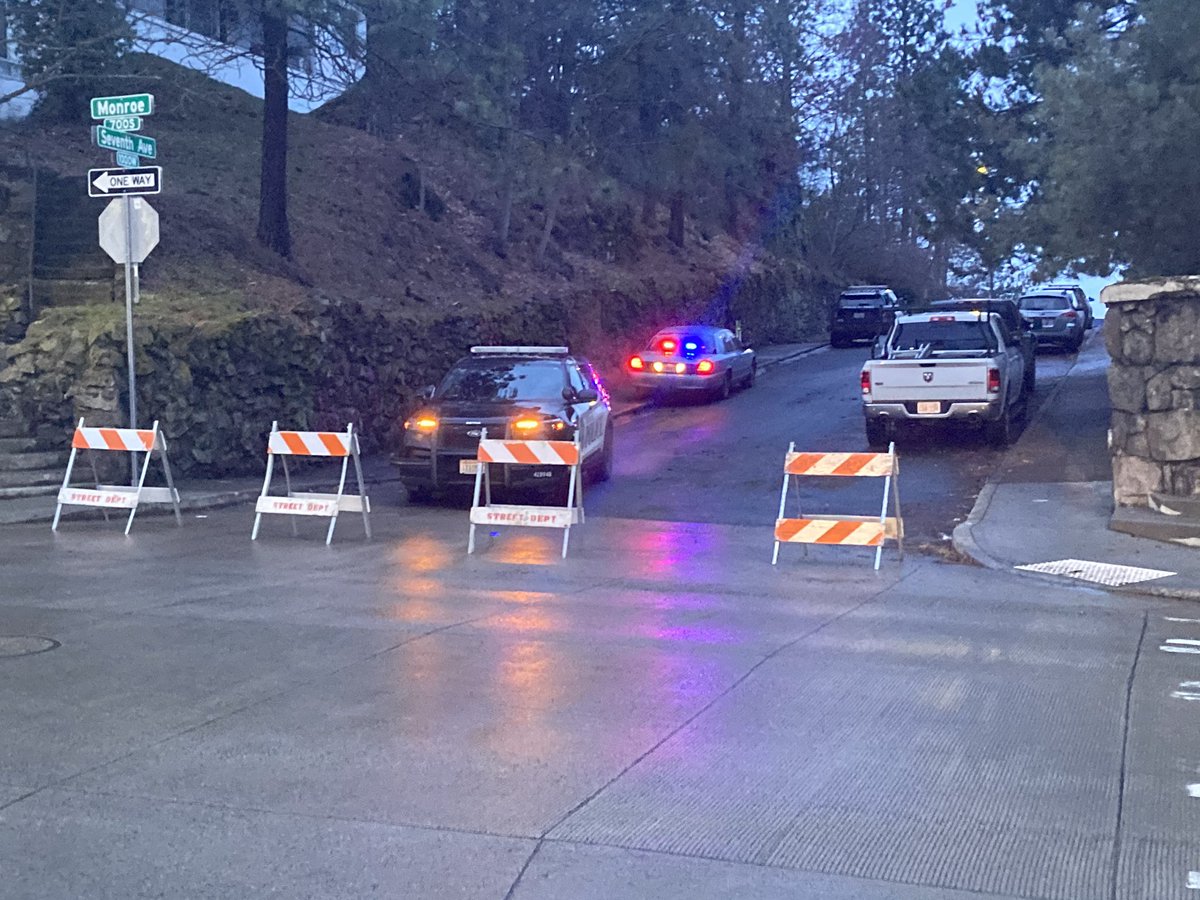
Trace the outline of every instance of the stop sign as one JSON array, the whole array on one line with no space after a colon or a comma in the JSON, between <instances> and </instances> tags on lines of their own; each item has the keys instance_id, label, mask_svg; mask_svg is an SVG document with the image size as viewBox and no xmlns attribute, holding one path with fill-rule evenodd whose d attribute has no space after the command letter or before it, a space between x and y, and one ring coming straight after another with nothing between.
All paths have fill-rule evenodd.
<instances>
[{"instance_id":1,"label":"stop sign","mask_svg":"<svg viewBox=\"0 0 1200 900\"><path fill-rule=\"evenodd\" d=\"M142 263L159 242L159 215L142 197L125 197L113 199L99 217L99 242L102 249L117 263Z\"/></svg>"}]
</instances>

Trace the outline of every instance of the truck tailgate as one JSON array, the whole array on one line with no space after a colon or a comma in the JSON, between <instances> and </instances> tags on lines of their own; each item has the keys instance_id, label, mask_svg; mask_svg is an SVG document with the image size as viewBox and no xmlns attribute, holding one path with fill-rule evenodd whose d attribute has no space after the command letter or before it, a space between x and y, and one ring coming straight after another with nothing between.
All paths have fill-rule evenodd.
<instances>
[{"instance_id":1,"label":"truck tailgate","mask_svg":"<svg viewBox=\"0 0 1200 900\"><path fill-rule=\"evenodd\" d=\"M988 360L879 360L871 365L871 399L876 402L896 402L926 399L934 400L983 401L988 400L987 385Z\"/></svg>"}]
</instances>

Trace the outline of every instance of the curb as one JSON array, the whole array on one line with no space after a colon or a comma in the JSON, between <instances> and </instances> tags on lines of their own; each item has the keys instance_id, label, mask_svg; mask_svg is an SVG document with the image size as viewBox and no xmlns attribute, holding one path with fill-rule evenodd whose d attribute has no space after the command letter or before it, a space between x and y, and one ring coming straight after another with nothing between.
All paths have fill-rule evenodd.
<instances>
[{"instance_id":1,"label":"curb","mask_svg":"<svg viewBox=\"0 0 1200 900\"><path fill-rule=\"evenodd\" d=\"M985 568L1006 572L1050 584L1087 588L1116 594L1191 601L1200 601L1200 590L1189 588L1174 588L1150 585L1110 586L1063 576L1017 569L1014 564L997 559L982 549L974 537L973 528L983 521L1001 481L994 478L988 481L981 490L966 520L955 526L951 536L952 544L956 550ZM1078 362L1078 357L1048 397L1041 409L1053 402L1064 388ZM1014 449L1014 444L1005 452L1003 463ZM999 468L1002 472L1005 467L1002 463Z\"/></svg>"}]
</instances>

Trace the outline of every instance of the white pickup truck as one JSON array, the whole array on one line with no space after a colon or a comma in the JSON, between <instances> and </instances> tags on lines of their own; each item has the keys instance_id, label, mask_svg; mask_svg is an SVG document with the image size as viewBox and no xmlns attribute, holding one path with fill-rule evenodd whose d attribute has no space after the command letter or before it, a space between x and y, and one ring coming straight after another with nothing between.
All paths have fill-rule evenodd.
<instances>
[{"instance_id":1,"label":"white pickup truck","mask_svg":"<svg viewBox=\"0 0 1200 900\"><path fill-rule=\"evenodd\" d=\"M872 447L884 446L900 424L953 421L983 428L987 440L995 446L1006 446L1012 438L1016 416L1024 413L1026 399L1025 362L1020 336L1012 334L998 314L979 311L946 311L899 316L875 352L878 357L866 363L860 376L867 440Z\"/></svg>"}]
</instances>

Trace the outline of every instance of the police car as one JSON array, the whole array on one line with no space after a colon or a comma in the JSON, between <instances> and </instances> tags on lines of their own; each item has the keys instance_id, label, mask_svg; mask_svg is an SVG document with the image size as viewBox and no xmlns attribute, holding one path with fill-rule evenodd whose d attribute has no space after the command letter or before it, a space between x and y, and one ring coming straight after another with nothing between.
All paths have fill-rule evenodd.
<instances>
[{"instance_id":1,"label":"police car","mask_svg":"<svg viewBox=\"0 0 1200 900\"><path fill-rule=\"evenodd\" d=\"M562 346L476 346L452 367L438 386L425 389L423 404L404 422L403 446L393 459L411 499L423 499L441 489L473 484L477 468L477 447L484 428L488 438L573 441L578 434L585 470L597 480L607 480L612 472L613 434L609 394L591 364ZM492 464L490 475L494 486L543 488L548 493L566 488L568 468L561 466Z\"/></svg>"}]
</instances>

